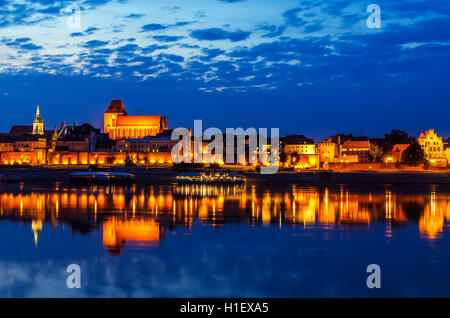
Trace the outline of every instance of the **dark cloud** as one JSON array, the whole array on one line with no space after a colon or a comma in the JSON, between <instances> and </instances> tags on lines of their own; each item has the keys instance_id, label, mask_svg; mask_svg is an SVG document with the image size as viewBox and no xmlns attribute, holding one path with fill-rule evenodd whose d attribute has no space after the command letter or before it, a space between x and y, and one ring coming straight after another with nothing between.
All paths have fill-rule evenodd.
<instances>
[{"instance_id":1,"label":"dark cloud","mask_svg":"<svg viewBox=\"0 0 450 318\"><path fill-rule=\"evenodd\" d=\"M145 16L145 14L130 14L124 17L127 19L137 19L141 18Z\"/></svg>"},{"instance_id":2,"label":"dark cloud","mask_svg":"<svg viewBox=\"0 0 450 318\"><path fill-rule=\"evenodd\" d=\"M219 40L229 40L235 42L242 41L248 39L251 33L249 32L239 30L235 31L228 31L218 28L210 28L206 29L196 30L190 33L190 36L198 40L216 41Z\"/></svg>"},{"instance_id":3,"label":"dark cloud","mask_svg":"<svg viewBox=\"0 0 450 318\"><path fill-rule=\"evenodd\" d=\"M106 41L96 40L90 40L92 41L88 41L80 45L83 47L88 48L93 48L102 47L108 44L110 42Z\"/></svg>"},{"instance_id":4,"label":"dark cloud","mask_svg":"<svg viewBox=\"0 0 450 318\"><path fill-rule=\"evenodd\" d=\"M99 28L93 27L89 27L83 32L75 32L70 34L71 37L79 37L83 36L95 34L94 33L99 30Z\"/></svg>"},{"instance_id":5,"label":"dark cloud","mask_svg":"<svg viewBox=\"0 0 450 318\"><path fill-rule=\"evenodd\" d=\"M147 24L142 27L142 31L144 32L151 31L156 31L163 30L167 28L167 26L161 24L151 23L152 24Z\"/></svg>"},{"instance_id":6,"label":"dark cloud","mask_svg":"<svg viewBox=\"0 0 450 318\"><path fill-rule=\"evenodd\" d=\"M159 35L157 36L153 36L153 39L160 42L173 42L178 41L184 38L183 36L173 36L163 35Z\"/></svg>"},{"instance_id":7,"label":"dark cloud","mask_svg":"<svg viewBox=\"0 0 450 318\"><path fill-rule=\"evenodd\" d=\"M84 33L80 32L73 32L75 33L71 33L70 36L73 37L81 37L85 35Z\"/></svg>"},{"instance_id":8,"label":"dark cloud","mask_svg":"<svg viewBox=\"0 0 450 318\"><path fill-rule=\"evenodd\" d=\"M307 22L298 16L298 13L302 11L302 9L300 8L296 8L285 11L283 14L283 18L284 16L286 20L286 24L289 26L297 27L301 27L305 25Z\"/></svg>"},{"instance_id":9,"label":"dark cloud","mask_svg":"<svg viewBox=\"0 0 450 318\"><path fill-rule=\"evenodd\" d=\"M267 33L263 35L261 36L265 38L277 37L281 35L285 32L286 28L286 26L282 25L283 26L269 25L263 25L257 28L260 30L267 31Z\"/></svg>"},{"instance_id":10,"label":"dark cloud","mask_svg":"<svg viewBox=\"0 0 450 318\"><path fill-rule=\"evenodd\" d=\"M2 40L3 43L8 46L19 50L30 51L39 50L43 48L42 46L34 44L30 38L17 38L14 40L10 39L6 39Z\"/></svg>"}]
</instances>

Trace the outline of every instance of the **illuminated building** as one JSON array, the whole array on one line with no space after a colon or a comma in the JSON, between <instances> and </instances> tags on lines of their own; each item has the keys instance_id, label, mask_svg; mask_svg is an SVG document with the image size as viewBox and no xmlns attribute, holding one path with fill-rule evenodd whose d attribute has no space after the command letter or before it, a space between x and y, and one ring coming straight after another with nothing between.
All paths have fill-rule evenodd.
<instances>
[{"instance_id":1,"label":"illuminated building","mask_svg":"<svg viewBox=\"0 0 450 318\"><path fill-rule=\"evenodd\" d=\"M403 153L409 146L409 144L395 144L393 147L393 149L389 154L385 156L384 161L387 163L392 163L401 162L401 160Z\"/></svg>"},{"instance_id":2,"label":"illuminated building","mask_svg":"<svg viewBox=\"0 0 450 318\"><path fill-rule=\"evenodd\" d=\"M152 138L146 137L148 138L136 139L125 139L117 141L117 150L120 152L171 152L173 147L180 141L174 140L168 137Z\"/></svg>"},{"instance_id":3,"label":"illuminated building","mask_svg":"<svg viewBox=\"0 0 450 318\"><path fill-rule=\"evenodd\" d=\"M167 121L165 116L129 116L125 109L122 100L112 100L108 108L104 114L104 132L109 134L110 138L115 140L125 138L143 138L149 136L155 136L167 129Z\"/></svg>"},{"instance_id":4,"label":"illuminated building","mask_svg":"<svg viewBox=\"0 0 450 318\"><path fill-rule=\"evenodd\" d=\"M285 153L289 154L293 154L295 153L301 155L315 155L316 153L316 146L314 143L310 144L285 144L284 149Z\"/></svg>"},{"instance_id":5,"label":"illuminated building","mask_svg":"<svg viewBox=\"0 0 450 318\"><path fill-rule=\"evenodd\" d=\"M441 136L440 138L435 132L433 128L429 130L425 131L425 133L421 132L420 137L419 135L418 141L424 152L426 158L432 166L447 166L447 159L445 153L444 147L444 143Z\"/></svg>"},{"instance_id":6,"label":"illuminated building","mask_svg":"<svg viewBox=\"0 0 450 318\"><path fill-rule=\"evenodd\" d=\"M45 133L44 128L44 123L41 117L39 104L37 107L37 109L35 119L33 123L33 134L39 135L43 135Z\"/></svg>"},{"instance_id":7,"label":"illuminated building","mask_svg":"<svg viewBox=\"0 0 450 318\"><path fill-rule=\"evenodd\" d=\"M56 139L56 150L62 151L77 152L83 152L94 151L96 147L96 141L100 134L100 129L96 129L88 124L84 124L80 126L76 125L70 126L66 126L64 123Z\"/></svg>"},{"instance_id":8,"label":"illuminated building","mask_svg":"<svg viewBox=\"0 0 450 318\"><path fill-rule=\"evenodd\" d=\"M345 141L340 150L341 155L338 161L345 162L354 162L355 157L357 157L358 162L362 163L366 163L370 162L370 142L367 140L363 141Z\"/></svg>"},{"instance_id":9,"label":"illuminated building","mask_svg":"<svg viewBox=\"0 0 450 318\"><path fill-rule=\"evenodd\" d=\"M338 156L337 146L335 143L329 142L322 142L318 144L318 151L319 159L320 163L334 163Z\"/></svg>"}]
</instances>

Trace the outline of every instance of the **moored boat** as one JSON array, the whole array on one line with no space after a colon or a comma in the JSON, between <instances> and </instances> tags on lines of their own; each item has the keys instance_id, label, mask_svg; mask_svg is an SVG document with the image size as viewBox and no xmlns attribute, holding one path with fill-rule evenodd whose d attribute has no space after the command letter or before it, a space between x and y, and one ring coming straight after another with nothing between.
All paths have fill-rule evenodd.
<instances>
[{"instance_id":1,"label":"moored boat","mask_svg":"<svg viewBox=\"0 0 450 318\"><path fill-rule=\"evenodd\" d=\"M182 184L190 184L194 183L207 184L244 184L246 181L246 177L238 174L229 173L225 171L218 171L216 172L195 172L181 173L176 177L177 183Z\"/></svg>"},{"instance_id":2,"label":"moored boat","mask_svg":"<svg viewBox=\"0 0 450 318\"><path fill-rule=\"evenodd\" d=\"M79 183L130 183L134 181L134 175L132 174L121 172L76 172L69 175L69 181Z\"/></svg>"}]
</instances>

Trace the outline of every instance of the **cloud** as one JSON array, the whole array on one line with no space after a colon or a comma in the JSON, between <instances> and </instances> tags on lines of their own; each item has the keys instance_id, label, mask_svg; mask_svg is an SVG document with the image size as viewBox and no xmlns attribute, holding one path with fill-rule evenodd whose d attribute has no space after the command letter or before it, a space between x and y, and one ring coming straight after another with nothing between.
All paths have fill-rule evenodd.
<instances>
[{"instance_id":1,"label":"cloud","mask_svg":"<svg viewBox=\"0 0 450 318\"><path fill-rule=\"evenodd\" d=\"M92 35L93 34L100 29L96 27L89 27L83 32L75 32L70 34L71 37L80 37L88 35Z\"/></svg>"},{"instance_id":2,"label":"cloud","mask_svg":"<svg viewBox=\"0 0 450 318\"><path fill-rule=\"evenodd\" d=\"M101 47L106 45L110 42L106 41L96 40L93 40L86 42L80 45L83 47L88 48L92 48Z\"/></svg>"},{"instance_id":3,"label":"cloud","mask_svg":"<svg viewBox=\"0 0 450 318\"><path fill-rule=\"evenodd\" d=\"M145 14L130 14L126 16L125 15L125 19L137 19L141 18L145 16Z\"/></svg>"},{"instance_id":4,"label":"cloud","mask_svg":"<svg viewBox=\"0 0 450 318\"><path fill-rule=\"evenodd\" d=\"M7 39L2 41L8 46L20 50L30 51L39 50L43 48L42 46L34 44L30 38L16 38L15 40Z\"/></svg>"},{"instance_id":5,"label":"cloud","mask_svg":"<svg viewBox=\"0 0 450 318\"><path fill-rule=\"evenodd\" d=\"M184 38L183 36L176 36L160 35L156 35L158 36L153 36L153 40L154 39L160 42L173 42L178 41Z\"/></svg>"},{"instance_id":6,"label":"cloud","mask_svg":"<svg viewBox=\"0 0 450 318\"><path fill-rule=\"evenodd\" d=\"M249 32L239 30L231 32L218 28L210 28L206 29L196 30L190 33L190 36L198 40L214 41L223 40L229 40L235 42L242 41L248 39L251 33Z\"/></svg>"},{"instance_id":7,"label":"cloud","mask_svg":"<svg viewBox=\"0 0 450 318\"><path fill-rule=\"evenodd\" d=\"M151 23L152 24L147 24L142 27L142 31L144 32L151 31L156 31L163 30L167 28L167 26L161 24Z\"/></svg>"},{"instance_id":8,"label":"cloud","mask_svg":"<svg viewBox=\"0 0 450 318\"><path fill-rule=\"evenodd\" d=\"M269 25L263 25L259 27L258 26L258 30L266 31L269 32L261 36L265 38L277 37L281 35L285 32L286 28L286 26L282 25L283 26Z\"/></svg>"},{"instance_id":9,"label":"cloud","mask_svg":"<svg viewBox=\"0 0 450 318\"><path fill-rule=\"evenodd\" d=\"M285 19L286 19L286 23L288 26L299 27L303 26L307 23L302 18L298 17L298 13L302 11L302 8L294 8L286 11L282 14Z\"/></svg>"}]
</instances>

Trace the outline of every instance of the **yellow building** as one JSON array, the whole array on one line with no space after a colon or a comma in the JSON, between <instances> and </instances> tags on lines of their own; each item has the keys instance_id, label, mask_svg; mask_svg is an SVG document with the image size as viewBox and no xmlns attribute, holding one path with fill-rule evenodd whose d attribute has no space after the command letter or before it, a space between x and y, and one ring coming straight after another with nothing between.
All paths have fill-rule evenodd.
<instances>
[{"instance_id":1,"label":"yellow building","mask_svg":"<svg viewBox=\"0 0 450 318\"><path fill-rule=\"evenodd\" d=\"M104 132L109 134L111 139L136 138L143 138L149 136L155 136L167 129L167 121L165 116L129 116L126 111L122 100L112 100L108 108L104 114Z\"/></svg>"},{"instance_id":2,"label":"yellow building","mask_svg":"<svg viewBox=\"0 0 450 318\"><path fill-rule=\"evenodd\" d=\"M362 163L366 163L370 162L370 143L367 139L366 141L345 141L340 150L341 154L339 158L339 162L355 162L354 159L356 155L358 162Z\"/></svg>"},{"instance_id":3,"label":"yellow building","mask_svg":"<svg viewBox=\"0 0 450 318\"><path fill-rule=\"evenodd\" d=\"M418 142L424 151L425 153L426 159L433 163L432 160L438 160L446 159L444 151L444 144L441 137L437 136L433 128L429 130L425 131L425 133L421 133L418 139Z\"/></svg>"},{"instance_id":4,"label":"yellow building","mask_svg":"<svg viewBox=\"0 0 450 318\"><path fill-rule=\"evenodd\" d=\"M335 143L327 142L322 142L318 144L318 151L319 159L320 163L325 163L325 162L329 163L333 163L338 156L337 146Z\"/></svg>"},{"instance_id":5,"label":"yellow building","mask_svg":"<svg viewBox=\"0 0 450 318\"><path fill-rule=\"evenodd\" d=\"M301 155L315 155L316 153L316 148L315 144L310 144L304 143L306 144L286 144L284 150L286 154L296 154L294 153Z\"/></svg>"}]
</instances>

